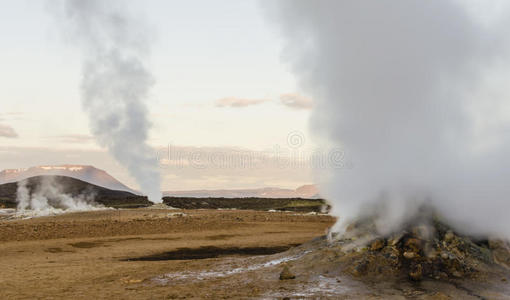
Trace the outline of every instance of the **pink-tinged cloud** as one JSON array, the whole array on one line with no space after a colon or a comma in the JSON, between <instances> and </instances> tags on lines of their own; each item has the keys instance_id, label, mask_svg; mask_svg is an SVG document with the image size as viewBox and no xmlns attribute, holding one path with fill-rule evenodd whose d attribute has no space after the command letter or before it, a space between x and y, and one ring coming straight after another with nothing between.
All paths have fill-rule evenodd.
<instances>
[{"instance_id":1,"label":"pink-tinged cloud","mask_svg":"<svg viewBox=\"0 0 510 300\"><path fill-rule=\"evenodd\" d=\"M64 143L71 143L78 144L89 143L93 141L94 137L90 135L82 134L69 134L67 135L49 136L45 138Z\"/></svg>"},{"instance_id":2,"label":"pink-tinged cloud","mask_svg":"<svg viewBox=\"0 0 510 300\"><path fill-rule=\"evenodd\" d=\"M312 99L308 97L297 94L284 94L280 96L280 103L285 106L295 109L312 109L314 104Z\"/></svg>"},{"instance_id":3,"label":"pink-tinged cloud","mask_svg":"<svg viewBox=\"0 0 510 300\"><path fill-rule=\"evenodd\" d=\"M243 98L229 97L225 97L227 98L223 98L216 100L215 105L217 107L228 107L239 108L256 105L271 101L270 99L249 99Z\"/></svg>"},{"instance_id":4,"label":"pink-tinged cloud","mask_svg":"<svg viewBox=\"0 0 510 300\"><path fill-rule=\"evenodd\" d=\"M0 124L0 137L13 138L17 138L18 136L18 135L15 130L11 127L7 125Z\"/></svg>"}]
</instances>

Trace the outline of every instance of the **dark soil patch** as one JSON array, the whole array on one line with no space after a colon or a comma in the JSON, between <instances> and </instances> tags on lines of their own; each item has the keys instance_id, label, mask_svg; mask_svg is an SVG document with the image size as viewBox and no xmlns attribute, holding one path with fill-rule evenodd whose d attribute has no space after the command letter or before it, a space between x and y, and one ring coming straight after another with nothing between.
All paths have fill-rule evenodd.
<instances>
[{"instance_id":1,"label":"dark soil patch","mask_svg":"<svg viewBox=\"0 0 510 300\"><path fill-rule=\"evenodd\" d=\"M132 237L128 238L114 238L103 240L96 240L92 241L92 243L96 243L113 242L121 242L126 241L139 240L143 240L143 238L139 237Z\"/></svg>"},{"instance_id":2,"label":"dark soil patch","mask_svg":"<svg viewBox=\"0 0 510 300\"><path fill-rule=\"evenodd\" d=\"M44 251L51 253L58 253L65 252L61 249L63 248L54 247L56 248L48 248Z\"/></svg>"},{"instance_id":3,"label":"dark soil patch","mask_svg":"<svg viewBox=\"0 0 510 300\"><path fill-rule=\"evenodd\" d=\"M70 246L77 248L93 248L98 247L103 245L103 243L101 242L78 242L76 243L72 243L68 245L72 245Z\"/></svg>"},{"instance_id":4,"label":"dark soil patch","mask_svg":"<svg viewBox=\"0 0 510 300\"><path fill-rule=\"evenodd\" d=\"M214 235L206 237L207 240L223 240L228 239L230 238L239 236L240 235L230 234L222 234L218 235Z\"/></svg>"},{"instance_id":5,"label":"dark soil patch","mask_svg":"<svg viewBox=\"0 0 510 300\"><path fill-rule=\"evenodd\" d=\"M144 238L143 240L160 241L171 241L180 240L183 238L179 237L163 237L159 238Z\"/></svg>"},{"instance_id":6,"label":"dark soil patch","mask_svg":"<svg viewBox=\"0 0 510 300\"><path fill-rule=\"evenodd\" d=\"M105 243L115 243L129 241L168 241L179 240L182 238L178 237L162 237L150 238L134 237L131 237L127 238L113 238L107 239L93 240L89 242L85 242L75 243L80 245L74 247L81 248L89 248L98 247L99 246L104 244ZM89 246L88 244L96 244L94 245L90 245L90 247ZM107 246L109 245L105 245L103 246Z\"/></svg>"},{"instance_id":7,"label":"dark soil patch","mask_svg":"<svg viewBox=\"0 0 510 300\"><path fill-rule=\"evenodd\" d=\"M294 244L290 245L267 247L246 247L242 248L236 247L224 247L224 248L212 246L207 246L196 248L179 248L173 251L160 253L141 257L125 259L122 261L154 261L177 260L188 260L199 259L216 258L226 256L232 256L237 255L246 256L269 255L283 252L298 245Z\"/></svg>"},{"instance_id":8,"label":"dark soil patch","mask_svg":"<svg viewBox=\"0 0 510 300\"><path fill-rule=\"evenodd\" d=\"M46 249L43 251L50 253L73 253L76 251L69 250L65 250L59 247L51 247Z\"/></svg>"}]
</instances>

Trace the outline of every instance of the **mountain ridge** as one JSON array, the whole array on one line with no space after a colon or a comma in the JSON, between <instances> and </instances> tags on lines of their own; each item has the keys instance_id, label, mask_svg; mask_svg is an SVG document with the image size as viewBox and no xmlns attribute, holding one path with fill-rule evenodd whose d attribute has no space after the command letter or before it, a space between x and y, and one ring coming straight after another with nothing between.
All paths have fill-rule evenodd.
<instances>
[{"instance_id":1,"label":"mountain ridge","mask_svg":"<svg viewBox=\"0 0 510 300\"><path fill-rule=\"evenodd\" d=\"M16 182L32 177L39 176L50 175L71 177L77 179L102 187L113 190L125 191L139 195L140 193L135 190L128 187L105 171L90 165L65 164L63 165L47 165L35 166L27 168L13 169L5 169L0 172L0 184Z\"/></svg>"},{"instance_id":2,"label":"mountain ridge","mask_svg":"<svg viewBox=\"0 0 510 300\"><path fill-rule=\"evenodd\" d=\"M249 198L253 197L260 198L320 198L317 186L313 184L306 184L308 185L303 185L295 189L291 189L272 187L245 189L202 189L192 190L170 191L164 191L163 194L166 197L187 197L206 198L210 197L233 198Z\"/></svg>"},{"instance_id":3,"label":"mountain ridge","mask_svg":"<svg viewBox=\"0 0 510 300\"><path fill-rule=\"evenodd\" d=\"M96 203L111 207L127 207L148 206L152 204L145 196L140 196L127 191L113 190L92 184L72 177L53 175L41 175L24 179L28 190L31 195L46 180L51 181L58 188L60 193L73 196L73 197L86 194L92 195ZM15 208L17 205L16 199L19 182L11 182L9 183L0 184L0 207Z\"/></svg>"}]
</instances>

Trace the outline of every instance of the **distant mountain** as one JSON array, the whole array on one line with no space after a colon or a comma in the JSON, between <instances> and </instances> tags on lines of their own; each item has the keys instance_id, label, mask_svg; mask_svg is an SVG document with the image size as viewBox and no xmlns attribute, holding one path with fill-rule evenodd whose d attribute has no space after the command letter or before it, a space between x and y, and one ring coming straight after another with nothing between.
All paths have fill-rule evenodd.
<instances>
[{"instance_id":1,"label":"distant mountain","mask_svg":"<svg viewBox=\"0 0 510 300\"><path fill-rule=\"evenodd\" d=\"M61 193L73 196L84 195L94 195L94 202L112 207L129 207L148 206L152 204L145 196L139 196L126 191L113 190L98 186L75 178L63 176L45 175L27 178L27 187L30 194L38 188L44 180L50 181L57 185ZM0 184L0 207L5 207L12 208L16 207L16 197L18 182L12 182L10 183Z\"/></svg>"},{"instance_id":2,"label":"distant mountain","mask_svg":"<svg viewBox=\"0 0 510 300\"><path fill-rule=\"evenodd\" d=\"M74 178L102 187L113 190L127 191L136 194L140 194L136 191L131 189L110 175L105 171L92 166L82 165L50 165L46 166L38 166L29 168L17 169L7 169L0 172L0 184L15 182L28 178L36 176L49 175L65 176Z\"/></svg>"},{"instance_id":3,"label":"distant mountain","mask_svg":"<svg viewBox=\"0 0 510 300\"><path fill-rule=\"evenodd\" d=\"M193 197L202 198L213 197L236 198L253 198L251 197L260 198L319 198L319 191L315 185L310 184L301 186L294 190L294 189L273 188L273 187L253 189L232 189L210 190L200 190L178 191L167 191L163 192L163 196L184 197Z\"/></svg>"}]
</instances>

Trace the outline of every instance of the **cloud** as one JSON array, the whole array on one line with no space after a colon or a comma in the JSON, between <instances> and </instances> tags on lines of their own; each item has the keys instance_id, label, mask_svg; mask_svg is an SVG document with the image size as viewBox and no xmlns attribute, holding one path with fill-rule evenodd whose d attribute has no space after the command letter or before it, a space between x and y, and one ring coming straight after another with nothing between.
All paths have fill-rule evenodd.
<instances>
[{"instance_id":1,"label":"cloud","mask_svg":"<svg viewBox=\"0 0 510 300\"><path fill-rule=\"evenodd\" d=\"M69 135L65 135L49 136L45 138L50 139L65 143L76 143L74 144L89 143L91 142L95 139L92 136L83 134L67 134Z\"/></svg>"},{"instance_id":2,"label":"cloud","mask_svg":"<svg viewBox=\"0 0 510 300\"><path fill-rule=\"evenodd\" d=\"M269 98L262 98L258 99L254 98L249 98L227 97L219 99L215 101L215 107L224 107L241 108L249 106L253 106L261 104L268 102L278 102L282 105L289 108L294 109L310 109L314 107L313 101L311 98L295 93L289 93L280 95L278 100Z\"/></svg>"},{"instance_id":3,"label":"cloud","mask_svg":"<svg viewBox=\"0 0 510 300\"><path fill-rule=\"evenodd\" d=\"M17 138L18 136L18 135L13 128L7 125L0 124L0 137L13 138Z\"/></svg>"},{"instance_id":4,"label":"cloud","mask_svg":"<svg viewBox=\"0 0 510 300\"><path fill-rule=\"evenodd\" d=\"M223 98L216 100L215 105L217 107L231 107L238 108L256 105L271 101L271 99L249 99L245 98L229 97L225 97L227 98Z\"/></svg>"},{"instance_id":5,"label":"cloud","mask_svg":"<svg viewBox=\"0 0 510 300\"><path fill-rule=\"evenodd\" d=\"M282 94L280 97L280 103L285 106L290 108L297 109L309 109L313 108L313 102L311 98L301 95L293 93L288 93L290 94Z\"/></svg>"},{"instance_id":6,"label":"cloud","mask_svg":"<svg viewBox=\"0 0 510 300\"><path fill-rule=\"evenodd\" d=\"M19 121L19 120L23 120L24 116L24 113L20 112L4 112L0 113L0 122L16 120Z\"/></svg>"}]
</instances>

